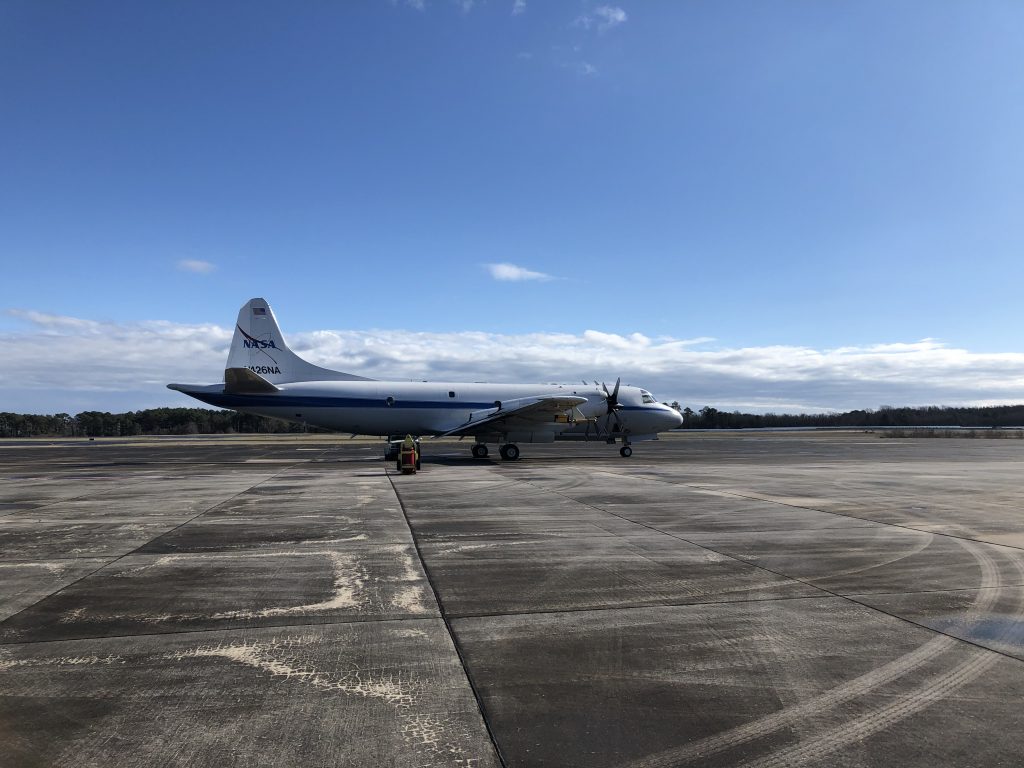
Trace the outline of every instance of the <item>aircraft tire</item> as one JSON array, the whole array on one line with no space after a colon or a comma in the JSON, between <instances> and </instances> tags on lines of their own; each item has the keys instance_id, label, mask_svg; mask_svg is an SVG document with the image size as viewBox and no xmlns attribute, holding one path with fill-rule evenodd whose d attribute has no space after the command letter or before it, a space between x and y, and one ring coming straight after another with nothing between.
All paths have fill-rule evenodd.
<instances>
[{"instance_id":1,"label":"aircraft tire","mask_svg":"<svg viewBox=\"0 0 1024 768\"><path fill-rule=\"evenodd\" d=\"M520 455L520 449L514 444L505 444L502 458L511 461L515 461L519 459Z\"/></svg>"},{"instance_id":2,"label":"aircraft tire","mask_svg":"<svg viewBox=\"0 0 1024 768\"><path fill-rule=\"evenodd\" d=\"M480 443L473 445L472 452L473 458L482 459L487 458L488 454L488 450L487 445Z\"/></svg>"},{"instance_id":3,"label":"aircraft tire","mask_svg":"<svg viewBox=\"0 0 1024 768\"><path fill-rule=\"evenodd\" d=\"M620 450L620 454L623 458L627 458L632 455L632 451L631 447L627 446L623 446Z\"/></svg>"}]
</instances>

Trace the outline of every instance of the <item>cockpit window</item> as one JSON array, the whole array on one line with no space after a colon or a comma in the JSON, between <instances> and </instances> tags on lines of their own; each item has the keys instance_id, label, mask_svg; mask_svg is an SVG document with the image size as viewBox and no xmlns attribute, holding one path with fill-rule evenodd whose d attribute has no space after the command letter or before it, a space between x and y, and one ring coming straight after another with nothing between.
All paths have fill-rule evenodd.
<instances>
[{"instance_id":1,"label":"cockpit window","mask_svg":"<svg viewBox=\"0 0 1024 768\"><path fill-rule=\"evenodd\" d=\"M641 391L642 401L645 404L653 404L658 402L650 393L645 391Z\"/></svg>"}]
</instances>

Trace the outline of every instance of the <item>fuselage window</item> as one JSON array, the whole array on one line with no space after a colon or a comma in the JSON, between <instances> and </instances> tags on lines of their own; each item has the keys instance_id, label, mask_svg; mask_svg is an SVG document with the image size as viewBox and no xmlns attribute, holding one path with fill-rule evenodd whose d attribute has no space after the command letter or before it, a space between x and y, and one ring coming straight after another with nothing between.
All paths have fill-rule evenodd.
<instances>
[{"instance_id":1,"label":"fuselage window","mask_svg":"<svg viewBox=\"0 0 1024 768\"><path fill-rule=\"evenodd\" d=\"M448 394L449 398L455 398L456 394L454 391L449 391Z\"/></svg>"},{"instance_id":2,"label":"fuselage window","mask_svg":"<svg viewBox=\"0 0 1024 768\"><path fill-rule=\"evenodd\" d=\"M389 406L393 406L395 403L395 398L392 396L388 396L385 401L386 405Z\"/></svg>"}]
</instances>

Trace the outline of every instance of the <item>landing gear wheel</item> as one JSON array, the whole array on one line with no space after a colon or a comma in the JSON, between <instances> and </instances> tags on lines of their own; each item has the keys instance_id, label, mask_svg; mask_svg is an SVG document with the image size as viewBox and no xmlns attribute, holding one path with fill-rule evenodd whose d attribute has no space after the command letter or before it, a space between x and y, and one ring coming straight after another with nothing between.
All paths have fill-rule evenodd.
<instances>
[{"instance_id":1,"label":"landing gear wheel","mask_svg":"<svg viewBox=\"0 0 1024 768\"><path fill-rule=\"evenodd\" d=\"M623 458L627 458L632 455L632 451L631 447L627 446L620 447L620 454Z\"/></svg>"},{"instance_id":2,"label":"landing gear wheel","mask_svg":"<svg viewBox=\"0 0 1024 768\"><path fill-rule=\"evenodd\" d=\"M514 444L506 444L501 447L500 452L501 456L504 460L513 461L518 460L520 456L520 449Z\"/></svg>"},{"instance_id":3,"label":"landing gear wheel","mask_svg":"<svg viewBox=\"0 0 1024 768\"><path fill-rule=\"evenodd\" d=\"M487 458L489 453L488 449L486 445L481 443L477 443L472 448L472 454L474 458L481 459Z\"/></svg>"}]
</instances>

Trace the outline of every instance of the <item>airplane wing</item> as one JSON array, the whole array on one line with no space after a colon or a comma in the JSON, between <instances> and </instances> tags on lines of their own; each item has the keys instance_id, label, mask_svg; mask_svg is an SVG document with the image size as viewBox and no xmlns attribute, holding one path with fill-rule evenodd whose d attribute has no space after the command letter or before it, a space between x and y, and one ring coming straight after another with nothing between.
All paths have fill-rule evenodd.
<instances>
[{"instance_id":1,"label":"airplane wing","mask_svg":"<svg viewBox=\"0 0 1024 768\"><path fill-rule=\"evenodd\" d=\"M471 413L469 421L445 433L440 437L474 435L489 432L505 432L521 430L534 429L543 424L556 422L559 415L564 416L565 411L587 402L587 398L576 396L545 395L506 401L499 407Z\"/></svg>"}]
</instances>

